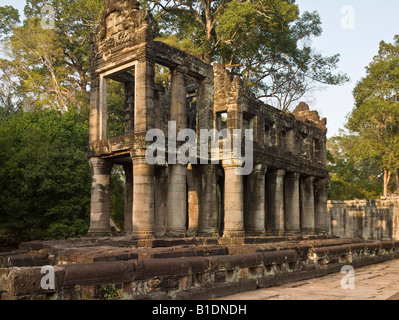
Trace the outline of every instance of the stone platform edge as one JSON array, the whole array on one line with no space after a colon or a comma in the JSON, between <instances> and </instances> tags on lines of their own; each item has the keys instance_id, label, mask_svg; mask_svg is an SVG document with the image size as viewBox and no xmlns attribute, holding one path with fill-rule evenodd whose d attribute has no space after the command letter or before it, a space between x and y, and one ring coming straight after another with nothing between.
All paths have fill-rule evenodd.
<instances>
[{"instance_id":1,"label":"stone platform edge","mask_svg":"<svg viewBox=\"0 0 399 320\"><path fill-rule=\"evenodd\" d=\"M50 299L67 300L92 299L120 299L187 300L208 300L247 291L270 287L313 278L339 272L344 265L350 265L355 268L399 258L399 241L388 242L356 243L307 248L306 252L301 252L296 248L291 249L282 247L281 250L238 254L150 259L99 262L57 265L53 266L55 275L55 289L44 290L40 287L43 276L41 266L27 267L12 267L0 268L0 300Z\"/></svg>"}]
</instances>

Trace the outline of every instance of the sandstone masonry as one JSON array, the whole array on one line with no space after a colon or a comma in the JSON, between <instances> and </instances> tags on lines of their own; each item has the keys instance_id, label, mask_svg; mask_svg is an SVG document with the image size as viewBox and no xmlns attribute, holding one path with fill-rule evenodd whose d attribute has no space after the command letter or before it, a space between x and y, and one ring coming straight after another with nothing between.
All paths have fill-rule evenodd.
<instances>
[{"instance_id":1,"label":"sandstone masonry","mask_svg":"<svg viewBox=\"0 0 399 320\"><path fill-rule=\"evenodd\" d=\"M97 32L93 39L91 102L90 123L90 149L89 154L92 176L91 217L89 235L94 237L111 235L109 189L112 165L123 165L126 180L125 197L125 217L124 232L136 239L195 236L220 236L229 237L328 234L327 205L328 174L326 168L326 120L322 119L303 102L290 114L278 110L245 93L241 79L233 75L221 64L210 65L197 58L170 46L153 40L156 24L150 13L140 8L137 2L130 0L107 1ZM149 129L159 129L167 133L168 121L176 121L177 130L188 128L195 130L198 138L201 129L229 129L230 133L235 129L253 129L253 172L247 176L239 176L235 174L236 165L228 163L231 159L224 154L219 154L219 164L177 164L151 165L146 162L145 156L148 145L144 138ZM111 80L123 83L125 90L125 134L117 137L108 137L107 85ZM170 75L167 87L155 83L155 65L168 68Z\"/></svg>"}]
</instances>

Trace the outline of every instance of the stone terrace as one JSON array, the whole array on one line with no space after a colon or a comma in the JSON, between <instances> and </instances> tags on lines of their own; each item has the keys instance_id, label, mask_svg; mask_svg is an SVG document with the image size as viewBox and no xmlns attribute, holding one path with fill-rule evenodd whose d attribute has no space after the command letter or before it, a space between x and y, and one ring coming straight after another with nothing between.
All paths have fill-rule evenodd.
<instances>
[{"instance_id":1,"label":"stone terrace","mask_svg":"<svg viewBox=\"0 0 399 320\"><path fill-rule=\"evenodd\" d=\"M116 299L210 299L317 277L341 271L342 266L349 264L358 267L399 258L399 242L379 242L369 243L359 239L340 239L328 237L286 237L220 238L201 238L142 240L132 241L129 237L71 239L63 241L37 241L21 244L18 250L0 255L0 299L67 299L105 299L107 290L114 290ZM40 285L42 277L41 266L53 265L55 273L55 290L43 290Z\"/></svg>"}]
</instances>

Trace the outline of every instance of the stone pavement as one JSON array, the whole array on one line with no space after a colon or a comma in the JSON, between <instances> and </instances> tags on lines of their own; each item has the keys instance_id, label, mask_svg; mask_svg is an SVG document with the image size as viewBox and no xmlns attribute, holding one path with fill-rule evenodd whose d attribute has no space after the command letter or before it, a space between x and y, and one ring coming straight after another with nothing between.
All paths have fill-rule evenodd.
<instances>
[{"instance_id":1,"label":"stone pavement","mask_svg":"<svg viewBox=\"0 0 399 320\"><path fill-rule=\"evenodd\" d=\"M399 260L393 260L384 263L366 266L354 270L354 289L343 289L341 286L341 281L344 277L348 277L349 273L344 274L338 273L322 277L269 288L246 292L221 298L216 300L388 300L399 300ZM345 278L343 282L348 285L351 283Z\"/></svg>"}]
</instances>

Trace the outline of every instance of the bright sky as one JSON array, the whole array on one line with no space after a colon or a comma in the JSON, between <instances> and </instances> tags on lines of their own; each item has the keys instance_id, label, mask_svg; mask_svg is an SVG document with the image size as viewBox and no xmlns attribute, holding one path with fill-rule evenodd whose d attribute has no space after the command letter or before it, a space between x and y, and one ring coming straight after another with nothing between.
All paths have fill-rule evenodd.
<instances>
[{"instance_id":1,"label":"bright sky","mask_svg":"<svg viewBox=\"0 0 399 320\"><path fill-rule=\"evenodd\" d=\"M323 27L323 35L313 41L312 46L324 55L332 55L338 52L341 56L340 70L346 73L351 78L351 82L340 87L331 87L324 91L315 93L312 100L309 104L311 108L318 110L323 117L327 117L328 127L328 137L338 134L338 128L343 128L347 115L351 112L354 103L352 93L354 86L365 74L365 68L378 52L380 41L392 42L395 34L399 34L399 20L397 16L399 9L399 0L382 0L376 1L364 0L296 0L301 11L310 11L317 10L320 15ZM350 12L354 14L354 21L350 21Z\"/></svg>"},{"instance_id":2,"label":"bright sky","mask_svg":"<svg viewBox=\"0 0 399 320\"><path fill-rule=\"evenodd\" d=\"M399 0L296 0L301 12L317 10L320 14L323 28L323 33L321 37L314 39L312 45L316 50L324 55L332 55L337 53L341 54L340 70L348 74L352 81L340 87L330 87L323 91L314 93L310 100L306 101L312 109L318 110L320 114L328 119L328 137L338 134L338 129L343 128L346 117L353 107L353 101L352 92L355 85L365 73L365 68L371 61L378 51L380 41L392 42L395 34L399 34L399 21L397 17L399 10ZM26 0L0 0L0 6L11 5L22 11Z\"/></svg>"}]
</instances>

